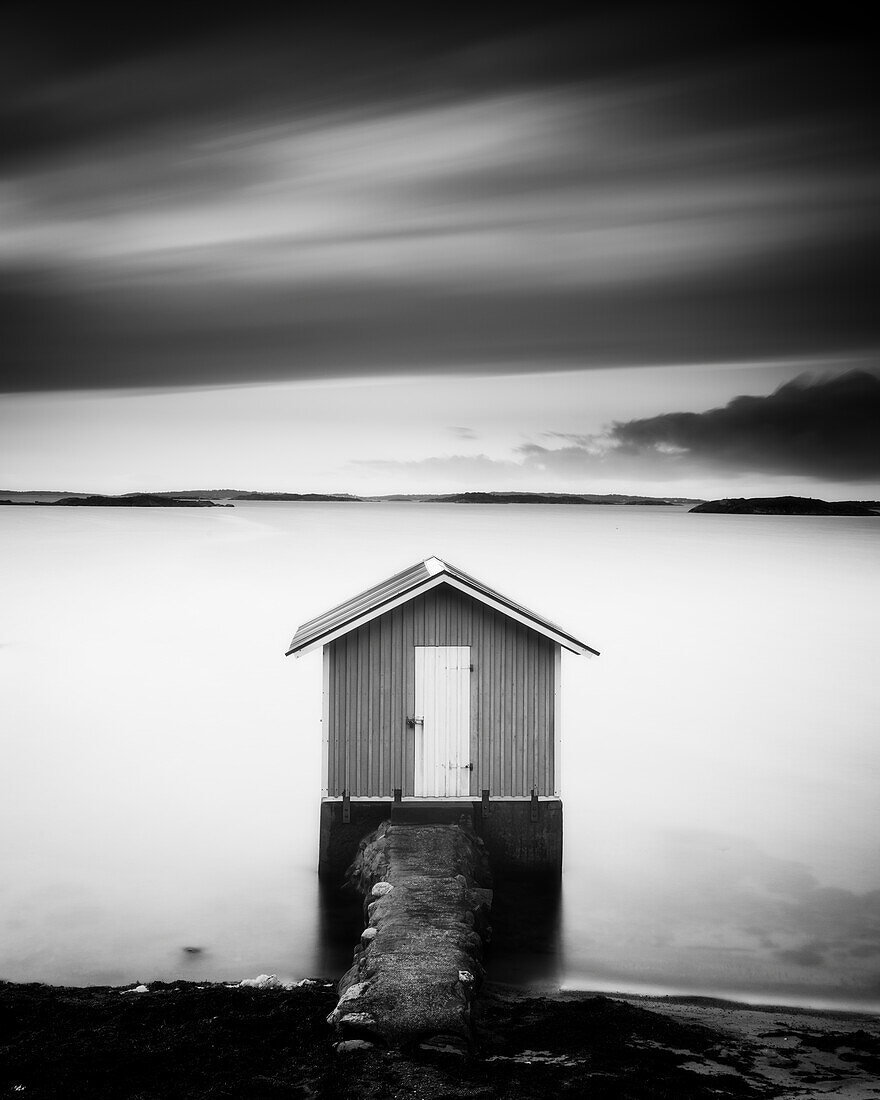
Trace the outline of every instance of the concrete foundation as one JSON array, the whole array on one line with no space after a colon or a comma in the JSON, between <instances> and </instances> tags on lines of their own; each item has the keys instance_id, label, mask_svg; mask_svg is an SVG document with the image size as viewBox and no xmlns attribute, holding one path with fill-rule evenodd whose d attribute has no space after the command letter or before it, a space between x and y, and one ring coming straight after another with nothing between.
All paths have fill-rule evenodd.
<instances>
[{"instance_id":1,"label":"concrete foundation","mask_svg":"<svg viewBox=\"0 0 880 1100\"><path fill-rule=\"evenodd\" d=\"M563 817L561 800L490 800L440 802L400 801L356 801L326 800L321 804L319 875L330 883L342 883L364 837L385 821L402 824L457 824L464 818L485 846L496 882L511 879L527 878L553 884L561 880L563 845Z\"/></svg>"}]
</instances>

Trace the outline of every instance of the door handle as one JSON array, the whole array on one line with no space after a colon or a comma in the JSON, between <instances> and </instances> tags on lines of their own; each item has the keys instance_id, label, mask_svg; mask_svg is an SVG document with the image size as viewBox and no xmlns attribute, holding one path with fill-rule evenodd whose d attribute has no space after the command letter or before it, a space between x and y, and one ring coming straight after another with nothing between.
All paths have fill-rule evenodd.
<instances>
[{"instance_id":1,"label":"door handle","mask_svg":"<svg viewBox=\"0 0 880 1100\"><path fill-rule=\"evenodd\" d=\"M459 766L462 768L472 771L473 771L474 767L473 763L467 763L469 764Z\"/></svg>"},{"instance_id":2,"label":"door handle","mask_svg":"<svg viewBox=\"0 0 880 1100\"><path fill-rule=\"evenodd\" d=\"M418 724L424 725L424 716L414 716L407 716L406 723L408 727L413 728Z\"/></svg>"}]
</instances>

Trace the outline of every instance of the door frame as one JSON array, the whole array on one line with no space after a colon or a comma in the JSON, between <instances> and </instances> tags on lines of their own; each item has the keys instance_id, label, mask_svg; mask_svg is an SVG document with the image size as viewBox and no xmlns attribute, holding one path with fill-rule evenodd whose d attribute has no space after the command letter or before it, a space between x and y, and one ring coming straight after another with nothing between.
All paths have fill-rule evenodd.
<instances>
[{"instance_id":1,"label":"door frame","mask_svg":"<svg viewBox=\"0 0 880 1100\"><path fill-rule=\"evenodd\" d=\"M461 799L470 797L471 779L473 769L471 736L472 672L471 645L417 645L413 647L414 673L414 711L412 717L414 730L412 791L415 798ZM437 783L425 783L423 787L433 787L428 791L419 789L424 778L422 766L424 739L429 728L425 721L427 716L423 713L425 702L424 697L420 701L418 691L420 686L424 695L424 681L425 671L428 666L427 654L436 650L457 651L460 671L466 671L466 676L461 679L467 691L464 700L458 697L457 712L460 723L457 730L456 760L465 762L455 765L457 772L454 793L436 794ZM419 650L423 654L421 670L419 664ZM436 750L439 739L435 739L435 762L438 754ZM448 791L450 785L447 778L445 785ZM435 780L437 775L435 763Z\"/></svg>"}]
</instances>

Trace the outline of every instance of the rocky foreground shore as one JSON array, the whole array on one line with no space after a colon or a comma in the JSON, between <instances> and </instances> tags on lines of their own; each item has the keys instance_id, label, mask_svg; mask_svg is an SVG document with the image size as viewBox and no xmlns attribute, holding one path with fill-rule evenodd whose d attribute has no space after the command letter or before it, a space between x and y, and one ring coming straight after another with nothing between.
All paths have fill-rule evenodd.
<instances>
[{"instance_id":1,"label":"rocky foreground shore","mask_svg":"<svg viewBox=\"0 0 880 1100\"><path fill-rule=\"evenodd\" d=\"M334 983L320 981L290 989L154 982L138 991L99 987L81 989L0 983L0 1096L74 1098L338 1098L376 1100L462 1098L467 1097L551 1100L555 1096L610 1098L829 1097L865 1100L880 1098L880 1018L849 1013L827 1014L780 1008L758 1009L699 999L638 999L577 994L537 996L488 985L479 1001L475 1053L360 1051L338 1054L327 1018L338 1001Z\"/></svg>"}]
</instances>

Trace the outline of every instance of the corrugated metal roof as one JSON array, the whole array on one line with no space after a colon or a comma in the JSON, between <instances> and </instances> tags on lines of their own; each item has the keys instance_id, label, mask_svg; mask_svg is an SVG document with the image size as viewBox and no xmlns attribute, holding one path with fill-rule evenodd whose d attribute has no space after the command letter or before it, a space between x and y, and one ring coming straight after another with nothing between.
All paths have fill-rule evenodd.
<instances>
[{"instance_id":1,"label":"corrugated metal roof","mask_svg":"<svg viewBox=\"0 0 880 1100\"><path fill-rule=\"evenodd\" d=\"M300 626L291 642L287 654L298 652L349 622L374 609L380 608L385 604L416 587L431 577L423 561L416 565L380 583Z\"/></svg>"},{"instance_id":2,"label":"corrugated metal roof","mask_svg":"<svg viewBox=\"0 0 880 1100\"><path fill-rule=\"evenodd\" d=\"M304 653L353 630L395 606L408 601L428 589L443 583L448 583L550 637L573 652L599 655L597 651L553 623L513 601L440 559L431 557L391 577L298 627L287 651L287 655Z\"/></svg>"}]
</instances>

